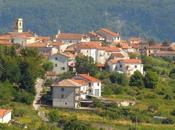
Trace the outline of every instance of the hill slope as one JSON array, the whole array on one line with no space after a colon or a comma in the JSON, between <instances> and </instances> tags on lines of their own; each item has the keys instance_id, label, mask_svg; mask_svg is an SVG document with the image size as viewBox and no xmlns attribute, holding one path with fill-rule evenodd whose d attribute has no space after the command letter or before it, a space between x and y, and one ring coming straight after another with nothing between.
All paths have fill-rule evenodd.
<instances>
[{"instance_id":1,"label":"hill slope","mask_svg":"<svg viewBox=\"0 0 175 130\"><path fill-rule=\"evenodd\" d=\"M101 27L107 27L119 32L126 36L135 35L140 35L144 37L152 37L163 40L167 39L171 40L175 40L174 33L175 35L175 21L174 23L175 15L174 11L175 9L175 0L112 0L41 0L5 0L0 0L0 31L3 32L9 31L12 29L13 21L18 17L23 17L25 22L25 26L26 30L29 29L35 32L43 35L54 34L60 29L67 32L82 32L82 33L100 28Z\"/></svg>"}]
</instances>

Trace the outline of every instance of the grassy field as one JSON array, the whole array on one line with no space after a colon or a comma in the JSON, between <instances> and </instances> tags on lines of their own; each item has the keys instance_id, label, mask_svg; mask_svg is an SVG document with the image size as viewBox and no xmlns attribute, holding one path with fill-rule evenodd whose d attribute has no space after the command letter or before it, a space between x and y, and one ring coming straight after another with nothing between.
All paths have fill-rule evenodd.
<instances>
[{"instance_id":1,"label":"grassy field","mask_svg":"<svg viewBox=\"0 0 175 130\"><path fill-rule=\"evenodd\" d=\"M66 109L56 109L56 108L53 110L57 110L61 117L63 117L69 119L75 116L79 119L78 120L89 123L90 124L95 128L104 128L108 129L110 128L116 130L129 130L129 128L135 128L135 124L130 121L126 120L110 120L106 118L104 118L98 115L91 111L72 110ZM138 123L137 126L138 130L175 130L175 125L164 125L160 124L142 123ZM43 108L43 110L47 113L52 110L54 109L52 108Z\"/></svg>"}]
</instances>

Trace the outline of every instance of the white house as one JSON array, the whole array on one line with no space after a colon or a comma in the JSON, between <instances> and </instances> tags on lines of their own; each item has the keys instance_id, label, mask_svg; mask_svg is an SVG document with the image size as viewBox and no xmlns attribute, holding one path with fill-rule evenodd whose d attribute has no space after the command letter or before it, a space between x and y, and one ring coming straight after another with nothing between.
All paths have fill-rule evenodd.
<instances>
[{"instance_id":1,"label":"white house","mask_svg":"<svg viewBox=\"0 0 175 130\"><path fill-rule=\"evenodd\" d=\"M67 72L69 70L68 63L68 57L62 54L57 54L53 55L49 57L49 61L53 63L53 72L57 74L57 75L60 74Z\"/></svg>"},{"instance_id":2,"label":"white house","mask_svg":"<svg viewBox=\"0 0 175 130\"><path fill-rule=\"evenodd\" d=\"M135 71L140 71L142 75L144 73L143 69L143 65L141 60L139 59L123 59L125 60L120 60L117 62L115 70L118 72L123 73L125 73L129 76L133 75Z\"/></svg>"},{"instance_id":3,"label":"white house","mask_svg":"<svg viewBox=\"0 0 175 130\"><path fill-rule=\"evenodd\" d=\"M96 32L96 33L104 38L106 42L120 42L121 38L120 39L120 34L118 33L112 32L111 30L104 28L101 29L97 31Z\"/></svg>"},{"instance_id":4,"label":"white house","mask_svg":"<svg viewBox=\"0 0 175 130\"><path fill-rule=\"evenodd\" d=\"M80 53L86 56L92 57L95 63L104 65L111 55L113 53L120 52L121 50L120 48L112 46L102 46L102 43L100 42L86 42L88 43L83 43L79 45L78 45L77 49L78 49Z\"/></svg>"},{"instance_id":5,"label":"white house","mask_svg":"<svg viewBox=\"0 0 175 130\"><path fill-rule=\"evenodd\" d=\"M109 61L108 59L106 66L107 64L107 70L110 72L114 72L116 70L116 66L118 61L121 60L129 59L129 57L127 53L123 53L123 51L115 53L113 53L111 55L109 59Z\"/></svg>"},{"instance_id":6,"label":"white house","mask_svg":"<svg viewBox=\"0 0 175 130\"><path fill-rule=\"evenodd\" d=\"M90 95L100 97L101 97L101 81L87 74L79 74L75 76L74 75L73 79L80 80L82 80L88 83L88 88L87 91L88 89L87 94Z\"/></svg>"},{"instance_id":7,"label":"white house","mask_svg":"<svg viewBox=\"0 0 175 130\"><path fill-rule=\"evenodd\" d=\"M1 109L0 110L0 123L9 123L11 121L11 117L12 113L11 115L11 110Z\"/></svg>"},{"instance_id":8,"label":"white house","mask_svg":"<svg viewBox=\"0 0 175 130\"><path fill-rule=\"evenodd\" d=\"M69 108L73 108L75 109L79 107L80 97L80 89L81 85L77 83L70 79L66 79L61 81L60 81L53 84L52 87L52 104L54 107Z\"/></svg>"},{"instance_id":9,"label":"white house","mask_svg":"<svg viewBox=\"0 0 175 130\"><path fill-rule=\"evenodd\" d=\"M89 74L79 74L70 79L66 79L61 81L55 82L52 86L52 97L53 101L52 103L54 107L72 108L76 109L77 108L81 107L81 102L85 101L89 98L86 97L89 96L101 97L101 81L93 77L88 75Z\"/></svg>"}]
</instances>

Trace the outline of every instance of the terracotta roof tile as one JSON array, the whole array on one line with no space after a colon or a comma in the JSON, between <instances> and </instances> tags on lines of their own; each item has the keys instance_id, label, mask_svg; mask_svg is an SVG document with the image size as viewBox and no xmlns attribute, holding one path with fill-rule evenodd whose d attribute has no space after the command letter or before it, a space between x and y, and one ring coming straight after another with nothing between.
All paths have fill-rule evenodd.
<instances>
[{"instance_id":1,"label":"terracotta roof tile","mask_svg":"<svg viewBox=\"0 0 175 130\"><path fill-rule=\"evenodd\" d=\"M120 51L120 48L112 46L108 46L104 47L104 50L108 52L116 52Z\"/></svg>"},{"instance_id":2,"label":"terracotta roof tile","mask_svg":"<svg viewBox=\"0 0 175 130\"><path fill-rule=\"evenodd\" d=\"M120 61L125 63L126 64L141 64L143 62L139 59L123 59L125 60L120 60Z\"/></svg>"},{"instance_id":3,"label":"terracotta roof tile","mask_svg":"<svg viewBox=\"0 0 175 130\"><path fill-rule=\"evenodd\" d=\"M10 112L12 111L10 110L4 109L0 109L0 117L3 117Z\"/></svg>"},{"instance_id":4,"label":"terracotta roof tile","mask_svg":"<svg viewBox=\"0 0 175 130\"><path fill-rule=\"evenodd\" d=\"M71 79L67 79L60 81L56 82L51 86L55 87L81 87L81 84L80 84L76 82Z\"/></svg>"},{"instance_id":5,"label":"terracotta roof tile","mask_svg":"<svg viewBox=\"0 0 175 130\"><path fill-rule=\"evenodd\" d=\"M125 56L120 52L116 53L112 53L112 56L119 58L123 58Z\"/></svg>"},{"instance_id":6,"label":"terracotta roof tile","mask_svg":"<svg viewBox=\"0 0 175 130\"><path fill-rule=\"evenodd\" d=\"M91 82L95 82L99 81L99 80L87 74L78 74L78 76L80 76L82 78Z\"/></svg>"},{"instance_id":7,"label":"terracotta roof tile","mask_svg":"<svg viewBox=\"0 0 175 130\"><path fill-rule=\"evenodd\" d=\"M68 33L62 33L58 34L58 35L57 39L60 40L81 40L82 39L84 35L82 34Z\"/></svg>"},{"instance_id":8,"label":"terracotta roof tile","mask_svg":"<svg viewBox=\"0 0 175 130\"><path fill-rule=\"evenodd\" d=\"M77 44L78 46L76 47L83 49L101 49L102 47L102 43L100 42L88 42L84 43Z\"/></svg>"},{"instance_id":9,"label":"terracotta roof tile","mask_svg":"<svg viewBox=\"0 0 175 130\"><path fill-rule=\"evenodd\" d=\"M115 37L121 36L119 34L119 33L112 32L111 30L104 28L103 28L98 31L100 32L104 32Z\"/></svg>"},{"instance_id":10,"label":"terracotta roof tile","mask_svg":"<svg viewBox=\"0 0 175 130\"><path fill-rule=\"evenodd\" d=\"M79 84L83 85L87 85L88 83L86 81L82 80L74 79L70 79L73 81Z\"/></svg>"},{"instance_id":11,"label":"terracotta roof tile","mask_svg":"<svg viewBox=\"0 0 175 130\"><path fill-rule=\"evenodd\" d=\"M27 44L26 47L35 48L40 48L47 47L49 45L47 43L39 42L37 43Z\"/></svg>"}]
</instances>

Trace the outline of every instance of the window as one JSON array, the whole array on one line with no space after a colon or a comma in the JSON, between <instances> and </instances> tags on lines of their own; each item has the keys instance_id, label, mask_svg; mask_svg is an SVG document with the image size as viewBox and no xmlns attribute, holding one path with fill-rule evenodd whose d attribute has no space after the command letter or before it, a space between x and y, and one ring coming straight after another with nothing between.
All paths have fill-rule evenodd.
<instances>
[{"instance_id":1,"label":"window","mask_svg":"<svg viewBox=\"0 0 175 130\"><path fill-rule=\"evenodd\" d=\"M61 67L61 70L65 70L65 67Z\"/></svg>"},{"instance_id":2,"label":"window","mask_svg":"<svg viewBox=\"0 0 175 130\"><path fill-rule=\"evenodd\" d=\"M67 102L65 102L65 106L67 106Z\"/></svg>"},{"instance_id":3,"label":"window","mask_svg":"<svg viewBox=\"0 0 175 130\"><path fill-rule=\"evenodd\" d=\"M137 68L137 65L135 65L135 68Z\"/></svg>"},{"instance_id":4,"label":"window","mask_svg":"<svg viewBox=\"0 0 175 130\"><path fill-rule=\"evenodd\" d=\"M61 98L64 98L64 95L62 93Z\"/></svg>"},{"instance_id":5,"label":"window","mask_svg":"<svg viewBox=\"0 0 175 130\"><path fill-rule=\"evenodd\" d=\"M55 56L55 60L58 60L57 56L56 58Z\"/></svg>"},{"instance_id":6,"label":"window","mask_svg":"<svg viewBox=\"0 0 175 130\"><path fill-rule=\"evenodd\" d=\"M55 64L55 67L57 67L57 64Z\"/></svg>"},{"instance_id":7,"label":"window","mask_svg":"<svg viewBox=\"0 0 175 130\"><path fill-rule=\"evenodd\" d=\"M122 65L120 63L120 68L122 68Z\"/></svg>"},{"instance_id":8,"label":"window","mask_svg":"<svg viewBox=\"0 0 175 130\"><path fill-rule=\"evenodd\" d=\"M98 83L98 87L100 84L101 83Z\"/></svg>"},{"instance_id":9,"label":"window","mask_svg":"<svg viewBox=\"0 0 175 130\"><path fill-rule=\"evenodd\" d=\"M89 83L89 86L91 86L91 83Z\"/></svg>"},{"instance_id":10,"label":"window","mask_svg":"<svg viewBox=\"0 0 175 130\"><path fill-rule=\"evenodd\" d=\"M61 91L64 91L64 88L61 88Z\"/></svg>"}]
</instances>

